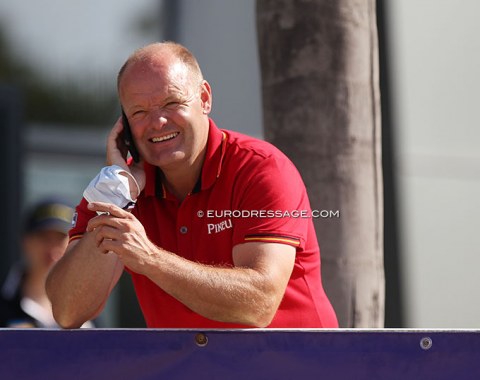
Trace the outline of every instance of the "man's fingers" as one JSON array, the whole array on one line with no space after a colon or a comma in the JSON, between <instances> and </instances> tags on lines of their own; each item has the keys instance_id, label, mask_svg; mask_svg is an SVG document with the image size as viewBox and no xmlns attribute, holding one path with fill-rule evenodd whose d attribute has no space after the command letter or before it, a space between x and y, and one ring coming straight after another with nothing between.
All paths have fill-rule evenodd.
<instances>
[{"instance_id":1,"label":"man's fingers","mask_svg":"<svg viewBox=\"0 0 480 380\"><path fill-rule=\"evenodd\" d=\"M88 209L92 211L99 212L103 212L108 213L112 216L120 218L126 218L130 216L130 213L112 204L100 202L93 202L88 204Z\"/></svg>"},{"instance_id":2,"label":"man's fingers","mask_svg":"<svg viewBox=\"0 0 480 380\"><path fill-rule=\"evenodd\" d=\"M114 126L110 132L110 133L107 140L107 144L112 144L116 142L116 140L122 131L123 130L123 126L122 117L119 117L114 125Z\"/></svg>"},{"instance_id":3,"label":"man's fingers","mask_svg":"<svg viewBox=\"0 0 480 380\"><path fill-rule=\"evenodd\" d=\"M121 133L123 129L122 118L120 117L115 124L110 133L107 139L107 165L111 165L115 164L120 166L126 169L128 169L126 162L127 152L127 148L124 143L122 137Z\"/></svg>"},{"instance_id":4,"label":"man's fingers","mask_svg":"<svg viewBox=\"0 0 480 380\"><path fill-rule=\"evenodd\" d=\"M117 254L118 251L121 246L121 244L117 241L116 240L104 239L105 240L101 241L98 247L102 252L106 254L110 252Z\"/></svg>"},{"instance_id":5,"label":"man's fingers","mask_svg":"<svg viewBox=\"0 0 480 380\"><path fill-rule=\"evenodd\" d=\"M124 219L114 217L107 215L100 215L90 220L87 225L86 232L92 232L102 227L107 226L123 232L128 231L129 229L124 222Z\"/></svg>"},{"instance_id":6,"label":"man's fingers","mask_svg":"<svg viewBox=\"0 0 480 380\"><path fill-rule=\"evenodd\" d=\"M107 150L114 151L112 150L118 149L122 155L122 159L126 159L128 151L127 147L124 142L122 131L123 131L123 122L121 118L119 118L113 128L110 135L109 140L107 143Z\"/></svg>"},{"instance_id":7,"label":"man's fingers","mask_svg":"<svg viewBox=\"0 0 480 380\"><path fill-rule=\"evenodd\" d=\"M118 240L121 234L118 229L103 225L95 230L95 238L97 245L98 248L104 239L114 240Z\"/></svg>"}]
</instances>

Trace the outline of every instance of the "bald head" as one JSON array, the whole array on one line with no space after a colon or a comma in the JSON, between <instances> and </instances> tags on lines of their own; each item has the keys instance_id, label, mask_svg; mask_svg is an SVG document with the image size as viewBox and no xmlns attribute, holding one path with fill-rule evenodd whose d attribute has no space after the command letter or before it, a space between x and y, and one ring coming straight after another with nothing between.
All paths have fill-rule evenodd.
<instances>
[{"instance_id":1,"label":"bald head","mask_svg":"<svg viewBox=\"0 0 480 380\"><path fill-rule=\"evenodd\" d=\"M186 67L193 82L199 83L202 81L203 77L201 70L197 61L193 54L184 46L174 42L162 42L150 44L135 51L122 66L118 74L117 81L117 88L120 89L121 80L128 69L138 63L153 64L161 62L167 65L180 62L182 64Z\"/></svg>"}]
</instances>

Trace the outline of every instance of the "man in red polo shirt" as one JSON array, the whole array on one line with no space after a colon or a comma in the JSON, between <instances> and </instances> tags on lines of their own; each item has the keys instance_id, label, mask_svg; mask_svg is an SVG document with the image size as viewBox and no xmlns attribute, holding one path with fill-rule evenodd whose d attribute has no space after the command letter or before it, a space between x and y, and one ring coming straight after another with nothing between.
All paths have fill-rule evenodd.
<instances>
[{"instance_id":1,"label":"man in red polo shirt","mask_svg":"<svg viewBox=\"0 0 480 380\"><path fill-rule=\"evenodd\" d=\"M123 128L121 118L114 126L107 142L107 164L125 176L131 198L137 202L131 212L108 202L82 201L77 208L78 217L70 235L70 242L66 253L51 272L47 282L47 291L52 302L54 316L62 327L74 328L101 312L110 293L125 269L131 274L139 302L148 326L160 328L305 327L338 327L335 314L323 290L320 275L320 255L305 187L295 167L278 149L267 143L235 132L219 129L209 117L212 101L210 85L204 80L194 56L180 44L161 43L147 46L135 52L120 70L118 81L119 96L141 158L140 162L127 164L124 146L120 139Z\"/></svg>"}]
</instances>

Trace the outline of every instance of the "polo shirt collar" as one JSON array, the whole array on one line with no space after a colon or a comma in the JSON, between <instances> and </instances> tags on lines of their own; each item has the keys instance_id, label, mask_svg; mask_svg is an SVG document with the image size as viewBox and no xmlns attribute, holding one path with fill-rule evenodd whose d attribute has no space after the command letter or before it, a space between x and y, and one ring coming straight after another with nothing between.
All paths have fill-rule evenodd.
<instances>
[{"instance_id":1,"label":"polo shirt collar","mask_svg":"<svg viewBox=\"0 0 480 380\"><path fill-rule=\"evenodd\" d=\"M205 157L200 176L192 192L193 193L207 189L212 186L220 175L224 156L225 155L227 136L226 132L222 131L217 127L212 119L209 119L209 128L206 152ZM157 196L163 198L167 198L167 191L161 180L161 170L155 166L145 162L144 166L146 177L146 185L144 191L145 196Z\"/></svg>"}]
</instances>

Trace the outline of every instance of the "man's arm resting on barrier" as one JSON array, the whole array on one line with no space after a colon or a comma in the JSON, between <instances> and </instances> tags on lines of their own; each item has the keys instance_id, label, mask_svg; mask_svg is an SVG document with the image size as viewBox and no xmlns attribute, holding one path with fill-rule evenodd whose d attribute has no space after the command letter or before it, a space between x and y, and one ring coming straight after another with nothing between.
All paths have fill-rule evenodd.
<instances>
[{"instance_id":1,"label":"man's arm resting on barrier","mask_svg":"<svg viewBox=\"0 0 480 380\"><path fill-rule=\"evenodd\" d=\"M94 318L102 311L111 292L118 281L123 271L123 264L114 253L103 254L97 247L93 234L87 233L79 240L72 241L69 245L65 254L49 273L46 284L47 293L52 304L53 315L62 328L78 328L86 321Z\"/></svg>"},{"instance_id":2,"label":"man's arm resting on barrier","mask_svg":"<svg viewBox=\"0 0 480 380\"><path fill-rule=\"evenodd\" d=\"M269 325L275 314L282 299L294 266L296 250L293 246L275 243L251 242L236 245L232 251L234 267L211 266L187 260L181 257L156 246L149 240L141 223L131 214L115 206L103 203L93 203L88 206L91 210L109 213L90 220L87 230L94 234L99 248L106 252L114 252L124 264L133 271L148 277L166 292L200 315L213 320L263 327Z\"/></svg>"},{"instance_id":3,"label":"man's arm resting on barrier","mask_svg":"<svg viewBox=\"0 0 480 380\"><path fill-rule=\"evenodd\" d=\"M287 285L292 272L295 259L295 248L289 245L274 243L250 242L235 246L233 250L234 267L229 268L204 265L186 260L176 255L160 249L157 258L157 262L145 272L149 278L174 297L199 314L211 319L226 322L244 324L256 327L265 327L269 325L274 317L283 297Z\"/></svg>"}]
</instances>

